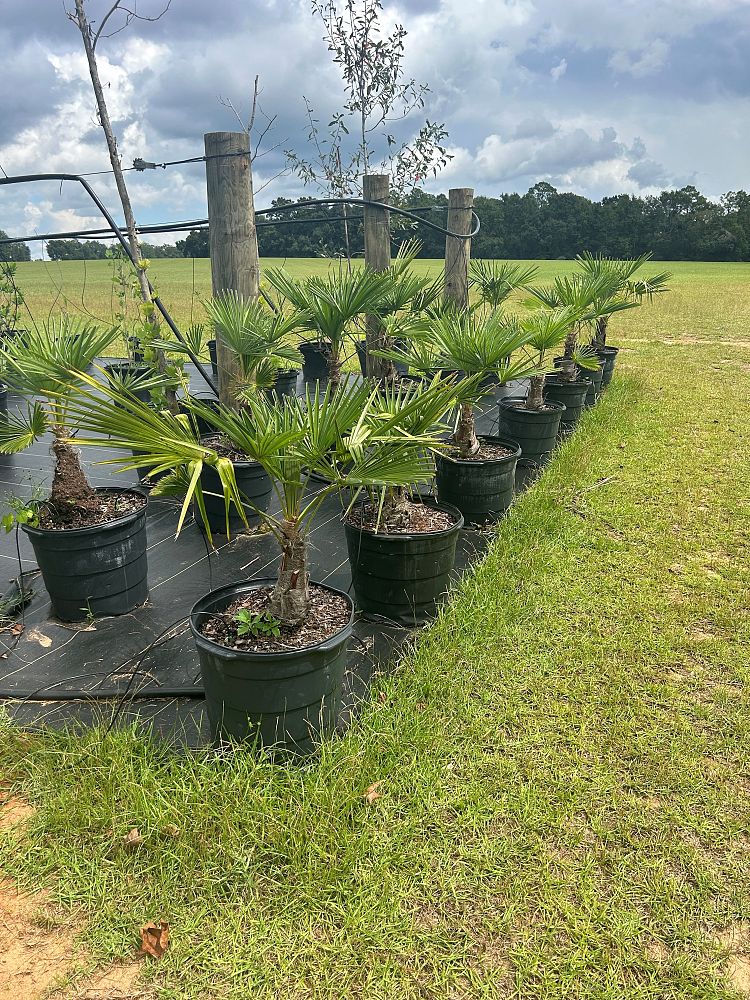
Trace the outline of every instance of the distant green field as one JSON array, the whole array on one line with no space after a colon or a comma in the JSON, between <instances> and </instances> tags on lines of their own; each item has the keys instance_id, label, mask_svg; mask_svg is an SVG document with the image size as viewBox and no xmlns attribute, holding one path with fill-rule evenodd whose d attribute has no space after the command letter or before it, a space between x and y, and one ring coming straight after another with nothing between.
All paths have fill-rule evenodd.
<instances>
[{"instance_id":1,"label":"distant green field","mask_svg":"<svg viewBox=\"0 0 750 1000\"><path fill-rule=\"evenodd\" d=\"M689 337L710 340L750 340L750 263L731 263L657 262L652 266L657 269L668 268L675 273L671 293L660 297L651 307L633 311L612 320L618 336L629 338L665 339ZM85 315L104 323L111 320L116 304L109 261L51 263L36 261L18 265L18 278L30 312L37 322L54 312L67 311L72 314ZM202 302L210 293L210 267L208 259L153 260L149 273L161 297L180 326L205 320ZM265 267L284 265L295 276L321 273L336 264L326 259L268 259L262 262ZM573 263L566 261L540 261L538 279L543 282L573 269ZM437 274L442 261L417 261L414 268Z\"/></svg>"}]
</instances>

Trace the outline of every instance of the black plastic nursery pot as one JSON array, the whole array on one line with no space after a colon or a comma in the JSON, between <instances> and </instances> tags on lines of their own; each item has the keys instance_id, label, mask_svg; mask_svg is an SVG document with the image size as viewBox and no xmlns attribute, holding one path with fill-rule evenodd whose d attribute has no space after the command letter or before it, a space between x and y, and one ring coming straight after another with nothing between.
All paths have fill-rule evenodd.
<instances>
[{"instance_id":1,"label":"black plastic nursery pot","mask_svg":"<svg viewBox=\"0 0 750 1000\"><path fill-rule=\"evenodd\" d=\"M501 435L519 443L522 450L520 463L538 466L544 465L550 458L555 446L561 419L565 411L565 404L548 400L545 409L540 411L525 409L525 397L508 397L499 401L499 430Z\"/></svg>"},{"instance_id":2,"label":"black plastic nursery pot","mask_svg":"<svg viewBox=\"0 0 750 1000\"><path fill-rule=\"evenodd\" d=\"M606 388L610 383L613 377L617 356L619 352L619 348L615 347L605 346L606 347L597 349L597 354L601 360L603 369L603 374L601 386L602 389Z\"/></svg>"},{"instance_id":3,"label":"black plastic nursery pot","mask_svg":"<svg viewBox=\"0 0 750 1000\"><path fill-rule=\"evenodd\" d=\"M222 587L204 596L193 607L190 618L191 628L198 650L210 727L214 741L256 741L260 745L298 754L312 754L319 739L334 730L339 713L347 653L347 643L353 628L354 606L347 594L329 587L323 588L346 600L350 608L349 621L343 629L325 642L298 650L263 653L233 650L208 639L197 630L204 616L219 613L247 593L275 585L273 579L258 579Z\"/></svg>"},{"instance_id":4,"label":"black plastic nursery pot","mask_svg":"<svg viewBox=\"0 0 750 1000\"><path fill-rule=\"evenodd\" d=\"M277 372L275 381L273 386L267 390L267 396L272 402L287 396L297 396L297 391L298 369L285 369Z\"/></svg>"},{"instance_id":5,"label":"black plastic nursery pot","mask_svg":"<svg viewBox=\"0 0 750 1000\"><path fill-rule=\"evenodd\" d=\"M450 573L454 564L458 534L465 521L459 509L449 503L422 498L423 502L454 517L455 523L442 531L408 534L388 534L360 528L346 520L344 524L357 607L367 616L378 616L404 626L424 625L435 615L439 603L448 590Z\"/></svg>"},{"instance_id":6,"label":"black plastic nursery pot","mask_svg":"<svg viewBox=\"0 0 750 1000\"><path fill-rule=\"evenodd\" d=\"M148 598L147 564L146 502L141 509L109 522L89 527L55 530L23 525L23 529L29 537L50 599L53 615L64 621L81 621L93 616L125 614L144 603ZM101 487L96 493L121 494L125 492L135 493L147 499L147 494L142 490L132 487L126 488Z\"/></svg>"},{"instance_id":7,"label":"black plastic nursery pot","mask_svg":"<svg viewBox=\"0 0 750 1000\"><path fill-rule=\"evenodd\" d=\"M502 458L475 460L460 460L442 453L436 455L436 478L438 499L452 505L460 511L467 523L482 525L498 520L511 504L514 497L517 460L521 457L521 447L517 442L501 438L483 435L480 441L514 450L512 454Z\"/></svg>"},{"instance_id":8,"label":"black plastic nursery pot","mask_svg":"<svg viewBox=\"0 0 750 1000\"><path fill-rule=\"evenodd\" d=\"M267 511L272 491L272 481L259 463L249 460L245 462L233 462L235 477L242 498L251 504L243 503L246 516L252 525L259 517L254 508ZM217 472L210 466L204 466L200 476L209 528L212 533L224 534L226 530L226 516L222 485ZM230 533L234 534L244 530L244 522L232 504L230 508L229 523ZM196 517L201 521L201 516L196 507Z\"/></svg>"},{"instance_id":9,"label":"black plastic nursery pot","mask_svg":"<svg viewBox=\"0 0 750 1000\"><path fill-rule=\"evenodd\" d=\"M588 389L585 404L585 408L590 408L595 405L602 388L603 376L603 366L600 365L596 370L584 369L580 370L579 377L588 383Z\"/></svg>"},{"instance_id":10,"label":"black plastic nursery pot","mask_svg":"<svg viewBox=\"0 0 750 1000\"><path fill-rule=\"evenodd\" d=\"M327 377L329 372L328 361L331 346L329 342L321 341L308 341L300 344L299 349L303 357L303 374L305 379L319 379Z\"/></svg>"},{"instance_id":11,"label":"black plastic nursery pot","mask_svg":"<svg viewBox=\"0 0 750 1000\"><path fill-rule=\"evenodd\" d=\"M147 364L126 360L105 363L107 372L121 379L133 379L127 387L139 401L146 403L150 402L151 396L149 390L138 388L138 381L150 377L153 373Z\"/></svg>"},{"instance_id":12,"label":"black plastic nursery pot","mask_svg":"<svg viewBox=\"0 0 750 1000\"><path fill-rule=\"evenodd\" d=\"M586 399L589 388L589 383L579 378L571 382L563 380L560 376L549 375L545 378L544 391L544 401L555 401L565 405L565 410L560 421L560 433L570 433L576 426L585 408Z\"/></svg>"},{"instance_id":13,"label":"black plastic nursery pot","mask_svg":"<svg viewBox=\"0 0 750 1000\"><path fill-rule=\"evenodd\" d=\"M4 383L0 382L0 419L7 419L8 401L8 388Z\"/></svg>"}]
</instances>

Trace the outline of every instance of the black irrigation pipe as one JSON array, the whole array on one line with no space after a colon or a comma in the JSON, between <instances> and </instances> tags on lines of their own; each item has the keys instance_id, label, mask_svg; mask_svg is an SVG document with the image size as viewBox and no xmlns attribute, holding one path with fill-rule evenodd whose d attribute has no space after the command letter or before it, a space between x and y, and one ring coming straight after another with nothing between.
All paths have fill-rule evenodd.
<instances>
[{"instance_id":1,"label":"black irrigation pipe","mask_svg":"<svg viewBox=\"0 0 750 1000\"><path fill-rule=\"evenodd\" d=\"M420 217L419 212L442 210L442 206L417 207L413 209L404 209L384 203L355 198L339 198L335 199L312 199L303 202L257 210L254 216L291 212L306 208L327 205L354 205L380 208L414 221L443 235L460 239L471 239L479 233L481 226L480 219L472 209L474 224L471 232L467 234L456 233L425 218ZM0 240L0 245L15 243L102 234L103 239L116 234L122 243L121 233L105 208L101 207L111 225L111 230L94 230L57 234L36 235L23 237L11 237ZM202 219L187 223L178 223L138 227L140 233L157 233L201 229L208 226L208 219ZM101 204L83 177L76 175L41 174L0 179L0 183L9 183L39 179L74 179L82 182L99 206ZM360 221L361 217L338 216L307 219L296 219L285 221L279 219L258 223L258 226L304 224L313 222Z\"/></svg>"},{"instance_id":2,"label":"black irrigation pipe","mask_svg":"<svg viewBox=\"0 0 750 1000\"><path fill-rule=\"evenodd\" d=\"M79 175L64 173L22 175L0 178L0 186L44 180L74 181L81 184L111 228L129 259L134 269L138 271L138 264L121 230L106 207L85 178ZM152 299L175 336L185 348L200 374L214 393L218 395L217 387L190 346L185 339L158 295L154 295L153 287L147 278L148 286L152 294Z\"/></svg>"},{"instance_id":3,"label":"black irrigation pipe","mask_svg":"<svg viewBox=\"0 0 750 1000\"><path fill-rule=\"evenodd\" d=\"M100 701L114 700L123 696L126 692L122 689L117 690L97 689L91 691L81 690L67 690L60 692L45 692L43 688L30 693L0 691L0 701L51 702ZM174 688L140 689L127 695L130 700L149 700L165 698L182 698L205 699L205 692L203 687L187 686Z\"/></svg>"}]
</instances>

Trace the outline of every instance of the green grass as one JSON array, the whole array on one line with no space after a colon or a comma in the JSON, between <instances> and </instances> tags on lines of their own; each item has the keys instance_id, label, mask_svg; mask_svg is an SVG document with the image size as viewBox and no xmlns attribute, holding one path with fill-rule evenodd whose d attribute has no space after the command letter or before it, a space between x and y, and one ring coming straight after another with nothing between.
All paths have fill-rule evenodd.
<instances>
[{"instance_id":1,"label":"green grass","mask_svg":"<svg viewBox=\"0 0 750 1000\"><path fill-rule=\"evenodd\" d=\"M655 271L666 267L674 271L673 292L659 297L650 310L634 310L613 320L613 326L633 337L672 337L686 335L718 339L747 338L750 327L750 298L745 293L750 265L742 263L655 262ZM65 310L104 322L110 321L116 304L111 281L111 264L105 261L52 263L37 261L18 265L18 280L33 316L37 322L53 311ZM205 321L201 301L210 295L210 268L208 259L198 260L153 260L149 273L157 291L180 325ZM296 276L320 273L333 263L322 259L268 260L263 262L264 267L284 265ZM539 261L539 281L549 281L557 274L571 271L574 263L563 261ZM418 261L414 268L436 274L443 263L435 261Z\"/></svg>"},{"instance_id":2,"label":"green grass","mask_svg":"<svg viewBox=\"0 0 750 1000\"><path fill-rule=\"evenodd\" d=\"M744 405L750 390L750 350L740 345L659 344L654 336L635 338L623 353L615 382L533 489L520 498L499 528L489 553L392 677L381 679L356 724L306 768L280 768L246 754L177 756L134 732L29 735L0 726L0 769L39 809L24 834L0 841L1 866L27 886L50 886L57 898L92 918L84 939L101 961L133 952L139 925L150 918L170 921L173 944L165 959L147 969L162 1000L277 998L288 1000L406 1000L508 997L539 1000L731 1000L718 934L746 918L750 904L750 630L746 613L750 594L750 430ZM128 853L120 840L133 825L147 838L143 848ZM730 315L746 306L716 301L719 282L703 295ZM362 793L377 780L383 796L368 806ZM688 314L683 328L700 335Z\"/></svg>"}]
</instances>

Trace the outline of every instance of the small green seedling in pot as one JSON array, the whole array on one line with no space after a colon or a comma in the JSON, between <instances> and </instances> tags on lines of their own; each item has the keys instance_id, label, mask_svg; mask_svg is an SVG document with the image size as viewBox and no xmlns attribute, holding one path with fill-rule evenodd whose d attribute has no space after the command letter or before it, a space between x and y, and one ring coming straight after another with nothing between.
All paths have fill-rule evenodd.
<instances>
[{"instance_id":1,"label":"small green seedling in pot","mask_svg":"<svg viewBox=\"0 0 750 1000\"><path fill-rule=\"evenodd\" d=\"M233 618L237 624L237 636L242 637L250 635L255 638L263 636L280 636L280 620L269 614L253 613L246 609L240 609Z\"/></svg>"}]
</instances>

